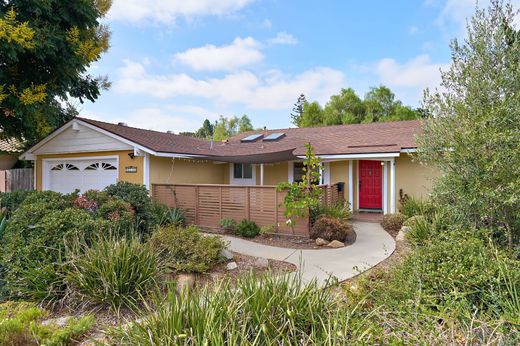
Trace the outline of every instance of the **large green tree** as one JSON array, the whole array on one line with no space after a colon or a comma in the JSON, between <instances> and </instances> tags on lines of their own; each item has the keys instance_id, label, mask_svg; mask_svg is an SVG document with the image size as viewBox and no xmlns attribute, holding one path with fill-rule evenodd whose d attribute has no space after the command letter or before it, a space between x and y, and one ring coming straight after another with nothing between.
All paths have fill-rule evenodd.
<instances>
[{"instance_id":1,"label":"large green tree","mask_svg":"<svg viewBox=\"0 0 520 346\"><path fill-rule=\"evenodd\" d=\"M221 116L214 126L213 139L217 141L223 140L233 136L240 133L253 130L253 127L249 118L247 115L243 115L243 116L239 118L235 116L228 118Z\"/></svg>"},{"instance_id":2,"label":"large green tree","mask_svg":"<svg viewBox=\"0 0 520 346\"><path fill-rule=\"evenodd\" d=\"M109 48L109 33L106 26L100 23L100 19L106 14L111 5L111 0L87 0L75 1L53 0L37 1L15 0L0 0L0 125L3 135L23 139L30 145L41 138L76 114L76 110L69 101L74 100L81 102L85 100L94 101L99 97L100 89L109 86L105 77L94 77L88 73L88 68Z\"/></svg>"},{"instance_id":3,"label":"large green tree","mask_svg":"<svg viewBox=\"0 0 520 346\"><path fill-rule=\"evenodd\" d=\"M496 234L502 234L511 246L519 241L520 233L520 32L514 26L514 12L511 4L498 0L493 0L488 10L478 9L468 25L467 37L463 42L452 40L452 62L450 68L442 73L442 89L426 94L424 102L426 108L433 116L424 127L423 134L418 138L419 148L418 155L420 160L435 166L443 173L434 191L434 199L470 226L494 229Z\"/></svg>"},{"instance_id":4,"label":"large green tree","mask_svg":"<svg viewBox=\"0 0 520 346\"><path fill-rule=\"evenodd\" d=\"M343 88L338 95L332 95L323 109L318 102L308 102L305 100L301 108L301 113L296 116L292 115L293 123L299 127L307 127L331 125L351 124L390 121L408 120L424 118L427 113L422 110L416 109L403 105L401 101L397 100L394 93L386 86L371 87L369 91L362 100L352 88Z\"/></svg>"}]
</instances>

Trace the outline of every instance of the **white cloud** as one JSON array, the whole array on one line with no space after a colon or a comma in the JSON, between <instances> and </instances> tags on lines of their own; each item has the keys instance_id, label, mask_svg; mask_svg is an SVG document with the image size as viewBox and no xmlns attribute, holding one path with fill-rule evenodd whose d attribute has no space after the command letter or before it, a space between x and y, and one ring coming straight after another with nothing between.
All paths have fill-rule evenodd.
<instances>
[{"instance_id":1,"label":"white cloud","mask_svg":"<svg viewBox=\"0 0 520 346\"><path fill-rule=\"evenodd\" d=\"M133 22L138 22L144 20L163 23L174 23L177 17L185 17L189 18L198 16L217 15L228 15L236 12L253 2L255 0L153 0L114 0L113 4L108 16L110 19Z\"/></svg>"},{"instance_id":2,"label":"white cloud","mask_svg":"<svg viewBox=\"0 0 520 346\"><path fill-rule=\"evenodd\" d=\"M408 31L410 35L414 35L419 32L419 28L416 26L410 26L408 29Z\"/></svg>"},{"instance_id":3,"label":"white cloud","mask_svg":"<svg viewBox=\"0 0 520 346\"><path fill-rule=\"evenodd\" d=\"M444 64L432 63L428 55L422 54L402 64L393 59L387 58L380 60L376 65L376 71L380 78L383 84L390 86L407 87L418 87L422 88L436 86L440 83L440 69L448 66Z\"/></svg>"},{"instance_id":4,"label":"white cloud","mask_svg":"<svg viewBox=\"0 0 520 346\"><path fill-rule=\"evenodd\" d=\"M298 43L298 40L293 36L292 35L285 32L278 32L276 36L268 40L268 43L272 44L293 45Z\"/></svg>"},{"instance_id":5,"label":"white cloud","mask_svg":"<svg viewBox=\"0 0 520 346\"><path fill-rule=\"evenodd\" d=\"M260 50L260 44L255 39L248 37L243 39L238 37L229 45L222 46L208 45L202 47L189 49L187 51L175 54L175 59L191 67L196 70L210 70L215 71L222 70L229 71L261 61L263 59L263 55Z\"/></svg>"},{"instance_id":6,"label":"white cloud","mask_svg":"<svg viewBox=\"0 0 520 346\"><path fill-rule=\"evenodd\" d=\"M138 63L130 61L125 61L125 67L119 70L120 78L115 84L115 89L121 93L146 95L161 99L167 99L181 96L186 97L198 97L212 101L220 107L231 104L242 104L251 109L286 109L292 105L294 98L302 92L310 99L314 99L324 103L332 94L337 93L340 88L345 85L343 72L334 69L319 67L309 70L295 76L288 76L277 70L269 71L263 76L258 76L248 71L239 71L227 74L220 78L196 79L186 74L155 75L147 73L144 66Z\"/></svg>"},{"instance_id":7,"label":"white cloud","mask_svg":"<svg viewBox=\"0 0 520 346\"><path fill-rule=\"evenodd\" d=\"M265 19L262 23L262 27L264 27L266 29L270 29L272 28L272 24L271 20L267 19Z\"/></svg>"}]
</instances>

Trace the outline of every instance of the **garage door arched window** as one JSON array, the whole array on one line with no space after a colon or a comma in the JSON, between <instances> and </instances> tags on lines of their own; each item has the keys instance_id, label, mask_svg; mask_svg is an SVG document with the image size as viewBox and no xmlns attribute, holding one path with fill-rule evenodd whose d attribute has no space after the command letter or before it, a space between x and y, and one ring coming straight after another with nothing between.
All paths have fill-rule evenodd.
<instances>
[{"instance_id":1,"label":"garage door arched window","mask_svg":"<svg viewBox=\"0 0 520 346\"><path fill-rule=\"evenodd\" d=\"M76 166L75 165L66 163L67 164L58 164L51 168L52 171L60 171L64 170L73 171L79 171L79 168Z\"/></svg>"},{"instance_id":2,"label":"garage door arched window","mask_svg":"<svg viewBox=\"0 0 520 346\"><path fill-rule=\"evenodd\" d=\"M103 162L102 165L103 170L117 170L117 168L113 165L112 164Z\"/></svg>"},{"instance_id":3,"label":"garage door arched window","mask_svg":"<svg viewBox=\"0 0 520 346\"><path fill-rule=\"evenodd\" d=\"M91 164L86 167L85 166L85 170L98 170L99 168L99 163L95 163Z\"/></svg>"}]
</instances>

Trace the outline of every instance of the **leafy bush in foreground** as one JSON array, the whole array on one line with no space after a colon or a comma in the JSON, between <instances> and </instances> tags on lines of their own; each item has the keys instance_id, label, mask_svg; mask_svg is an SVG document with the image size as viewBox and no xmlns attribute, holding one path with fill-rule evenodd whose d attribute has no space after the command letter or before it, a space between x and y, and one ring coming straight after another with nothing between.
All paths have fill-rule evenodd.
<instances>
[{"instance_id":1,"label":"leafy bush in foreground","mask_svg":"<svg viewBox=\"0 0 520 346\"><path fill-rule=\"evenodd\" d=\"M236 226L235 230L235 234L238 235L248 238L252 238L258 236L256 235L260 234L260 229L258 225L253 221L247 220L248 219L244 219Z\"/></svg>"},{"instance_id":2,"label":"leafy bush in foreground","mask_svg":"<svg viewBox=\"0 0 520 346\"><path fill-rule=\"evenodd\" d=\"M0 255L0 266L3 271L4 289L12 296L40 296L42 293L38 287L49 285L56 280L56 264L63 254L64 240L78 237L86 240L91 239L94 235L107 230L108 226L106 221L99 219L93 219L88 212L75 208L55 209L55 205L44 202L27 203L30 198L38 194L34 194L29 197L13 215L9 222L2 238L2 251ZM55 202L58 207L68 205L59 197ZM32 284L37 284L37 288Z\"/></svg>"},{"instance_id":3,"label":"leafy bush in foreground","mask_svg":"<svg viewBox=\"0 0 520 346\"><path fill-rule=\"evenodd\" d=\"M134 323L128 328L120 328L112 332L112 337L123 345L226 345L341 345L353 343L349 329L351 312L343 308L339 299L330 289L323 289L314 282L304 284L297 276L285 276L277 277L269 273L257 278L252 275L241 278L233 285L226 281L212 289L207 287L202 289L185 290L178 295L170 288L166 299L161 292L143 313L144 317L138 322Z\"/></svg>"},{"instance_id":4,"label":"leafy bush in foreground","mask_svg":"<svg viewBox=\"0 0 520 346\"><path fill-rule=\"evenodd\" d=\"M218 237L203 235L196 226L190 226L186 228L166 227L158 230L153 233L149 241L151 245L160 258L162 264L170 271L206 272L223 259L221 257L221 252L225 247L225 243Z\"/></svg>"},{"instance_id":5,"label":"leafy bush in foreground","mask_svg":"<svg viewBox=\"0 0 520 346\"><path fill-rule=\"evenodd\" d=\"M145 186L121 181L115 184L107 186L104 191L110 196L117 197L131 204L135 212L138 228L142 233L147 234L156 226L154 222L156 219L152 212L152 201Z\"/></svg>"},{"instance_id":6,"label":"leafy bush in foreground","mask_svg":"<svg viewBox=\"0 0 520 346\"><path fill-rule=\"evenodd\" d=\"M18 208L28 196L35 192L32 190L15 190L17 191L0 193L0 207L5 208L11 213L17 210Z\"/></svg>"},{"instance_id":7,"label":"leafy bush in foreground","mask_svg":"<svg viewBox=\"0 0 520 346\"><path fill-rule=\"evenodd\" d=\"M353 227L349 224L341 219L325 216L321 216L316 220L311 228L310 233L310 238L312 239L321 238L329 241L336 240L343 242L349 237L354 235Z\"/></svg>"},{"instance_id":8,"label":"leafy bush in foreground","mask_svg":"<svg viewBox=\"0 0 520 346\"><path fill-rule=\"evenodd\" d=\"M340 203L336 203L331 205L320 205L315 207L311 209L311 225L321 216L326 216L332 218L336 218L345 221L352 217L352 213L350 209L350 205L346 201L344 204Z\"/></svg>"},{"instance_id":9,"label":"leafy bush in foreground","mask_svg":"<svg viewBox=\"0 0 520 346\"><path fill-rule=\"evenodd\" d=\"M20 346L33 345L47 345L51 346L68 345L84 336L93 328L95 321L93 317L89 315L79 318L72 318L67 321L65 326L59 327L54 324L41 325L41 319L48 317L48 312L31 303L19 302L8 302L0 304L0 345Z\"/></svg>"},{"instance_id":10,"label":"leafy bush in foreground","mask_svg":"<svg viewBox=\"0 0 520 346\"><path fill-rule=\"evenodd\" d=\"M104 237L88 245L81 243L76 243L67 250L67 263L64 274L70 295L70 302L109 307L118 313L121 307L132 307L153 288L157 285L161 272L158 266L156 253L149 245L141 243L135 237L131 239L122 238L118 239Z\"/></svg>"},{"instance_id":11,"label":"leafy bush in foreground","mask_svg":"<svg viewBox=\"0 0 520 346\"><path fill-rule=\"evenodd\" d=\"M355 289L347 289L347 300L353 308L360 304L359 310L375 326L386 326L390 329L376 327L368 343L386 344L404 340L411 344L428 342L433 344L446 343L466 343L470 344L497 343L514 344L520 321L520 263L483 240L486 236L474 230L459 234L447 232L417 248L399 265L387 273L376 272L359 280ZM455 330L471 329L465 336L448 335Z\"/></svg>"}]
</instances>

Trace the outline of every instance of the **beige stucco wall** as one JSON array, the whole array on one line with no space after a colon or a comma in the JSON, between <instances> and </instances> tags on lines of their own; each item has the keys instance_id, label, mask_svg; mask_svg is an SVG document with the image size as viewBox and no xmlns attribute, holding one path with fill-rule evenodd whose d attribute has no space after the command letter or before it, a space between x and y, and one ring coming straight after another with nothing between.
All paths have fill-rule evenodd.
<instances>
[{"instance_id":1,"label":"beige stucco wall","mask_svg":"<svg viewBox=\"0 0 520 346\"><path fill-rule=\"evenodd\" d=\"M119 181L125 181L137 184L143 184L143 157L138 157L130 158L129 153L133 153L133 151L110 151L106 152L98 152L76 153L58 154L38 155L36 159L36 186L37 190L42 190L42 160L49 158L60 158L83 157L87 158L93 156L97 157L108 156L118 156L119 160L119 175L118 177ZM137 167L137 173L125 173L125 166L133 166Z\"/></svg>"},{"instance_id":2,"label":"beige stucco wall","mask_svg":"<svg viewBox=\"0 0 520 346\"><path fill-rule=\"evenodd\" d=\"M330 162L330 184L335 184L339 182L345 182L344 196L345 200L348 200L349 194L349 190L348 192L349 186L349 161L337 161L333 162Z\"/></svg>"},{"instance_id":3,"label":"beige stucco wall","mask_svg":"<svg viewBox=\"0 0 520 346\"><path fill-rule=\"evenodd\" d=\"M192 160L176 158L175 159L163 157L150 156L150 184L170 184L174 183L181 184L227 184L226 176L229 176L229 164L219 164L208 161Z\"/></svg>"},{"instance_id":4,"label":"beige stucco wall","mask_svg":"<svg viewBox=\"0 0 520 346\"><path fill-rule=\"evenodd\" d=\"M407 154L401 154L401 156L395 159L396 175L396 207L400 206L398 205L400 188L404 193L414 198L419 199L427 198L430 191L433 185L434 179L441 175L438 171L432 168L423 165L415 161Z\"/></svg>"},{"instance_id":5,"label":"beige stucco wall","mask_svg":"<svg viewBox=\"0 0 520 346\"><path fill-rule=\"evenodd\" d=\"M264 185L276 185L282 182L286 182L288 179L288 162L280 162L282 163L264 164ZM259 179L259 173L258 176Z\"/></svg>"}]
</instances>

